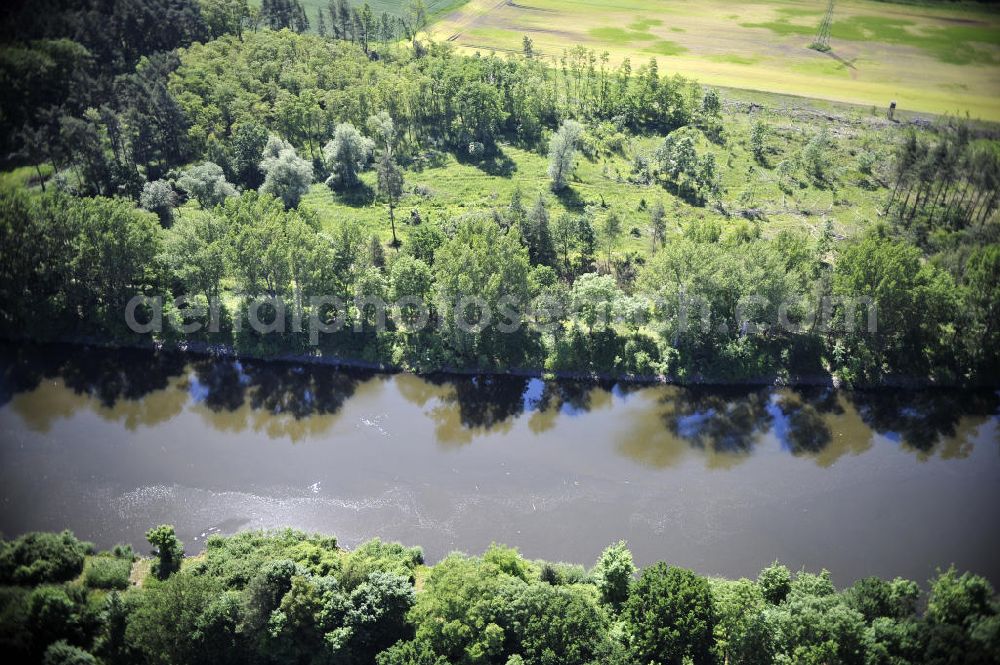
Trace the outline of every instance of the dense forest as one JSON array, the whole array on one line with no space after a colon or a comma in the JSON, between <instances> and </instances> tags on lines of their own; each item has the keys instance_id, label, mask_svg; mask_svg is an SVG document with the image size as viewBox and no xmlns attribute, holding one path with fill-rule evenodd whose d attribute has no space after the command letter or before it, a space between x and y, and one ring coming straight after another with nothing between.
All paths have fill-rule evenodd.
<instances>
[{"instance_id":1,"label":"dense forest","mask_svg":"<svg viewBox=\"0 0 1000 665\"><path fill-rule=\"evenodd\" d=\"M396 17L339 2L309 18L296 2L269 1L254 9L243 0L81 0L6 6L0 76L6 91L0 121L7 172L0 193L0 320L5 337L149 341L126 326L124 312L135 294L165 299L140 303L136 319L160 321L156 340L224 345L248 354L321 354L416 370L525 368L586 374L666 376L676 380L835 380L858 386L896 381L992 385L1000 371L1000 250L997 219L1000 149L994 128L950 119L906 124L817 114L789 121L659 70L655 59L635 67L579 47L555 57L538 54L527 36L521 54L464 56L419 36L428 14L419 1ZM483 206L458 203L431 217L430 211L458 179L420 181L421 175L465 168L504 184ZM600 167L610 195L581 180L579 169ZM803 194L829 197L831 210L807 210ZM544 164L544 181L527 175L529 161ZM853 140L852 124L871 128L861 144ZM250 311L267 326L247 325Z\"/></svg>"},{"instance_id":2,"label":"dense forest","mask_svg":"<svg viewBox=\"0 0 1000 665\"><path fill-rule=\"evenodd\" d=\"M625 541L607 547L590 570L581 565L527 560L515 549L493 544L481 557L453 553L431 567L424 564L422 550L373 539L348 552L334 538L288 530L209 537L204 553L186 559L172 526L163 525L146 533L155 556L141 559L126 545L102 553L68 533L31 533L0 544L0 644L11 662L42 662L48 665L113 663L376 663L383 665L497 664L504 665L776 663L827 664L991 664L1000 658L1000 601L986 579L950 568L931 579L926 595L913 580L867 577L838 592L827 573L792 572L777 562L762 570L756 580L706 577L662 562L637 570Z\"/></svg>"}]
</instances>

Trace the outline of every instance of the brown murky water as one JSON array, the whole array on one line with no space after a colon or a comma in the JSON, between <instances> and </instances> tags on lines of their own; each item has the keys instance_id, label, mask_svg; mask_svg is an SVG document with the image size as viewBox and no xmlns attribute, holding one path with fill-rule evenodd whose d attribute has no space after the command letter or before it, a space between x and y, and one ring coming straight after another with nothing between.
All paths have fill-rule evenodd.
<instances>
[{"instance_id":1,"label":"brown murky water","mask_svg":"<svg viewBox=\"0 0 1000 665\"><path fill-rule=\"evenodd\" d=\"M830 568L839 584L870 574L927 580L936 567L953 563L1000 581L1000 395L995 392L926 392L845 393L819 388L800 389L636 387L506 378L424 378L338 372L329 368L58 347L9 346L0 349L0 529L5 534L67 528L103 547L125 541L144 549L143 532L155 523L174 523L189 552L198 550L209 533L286 526L335 534L347 547L374 536L422 545L431 561L454 549L479 552L495 540L519 547L527 556L590 563L610 541L626 538L640 564L662 559L709 574L752 576L776 558L793 567Z\"/></svg>"}]
</instances>

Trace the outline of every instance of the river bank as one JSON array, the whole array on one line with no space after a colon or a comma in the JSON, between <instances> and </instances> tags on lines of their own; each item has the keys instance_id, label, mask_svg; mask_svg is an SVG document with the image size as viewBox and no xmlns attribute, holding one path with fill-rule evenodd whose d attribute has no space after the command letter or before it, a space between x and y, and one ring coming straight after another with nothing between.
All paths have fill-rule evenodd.
<instances>
[{"instance_id":1,"label":"river bank","mask_svg":"<svg viewBox=\"0 0 1000 665\"><path fill-rule=\"evenodd\" d=\"M593 382L616 382L637 385L783 387L827 387L841 390L920 389L977 389L1000 388L1000 382L963 384L935 381L928 377L883 377L880 383L863 385L848 385L831 374L794 375L778 374L745 378L720 378L695 374L680 380L677 376L661 374L623 374L604 372L580 372L519 367L502 370L491 368L467 368L450 366L431 370L420 370L405 366L340 356L311 353L293 353L259 354L239 350L228 344L211 344L197 340L178 342L161 341L109 340L84 336L63 336L54 340L41 342L7 335L0 338L8 343L56 344L107 349L127 349L186 354L197 356L238 359L250 359L264 362L293 363L392 374L403 373L421 377L504 376L520 378Z\"/></svg>"}]
</instances>

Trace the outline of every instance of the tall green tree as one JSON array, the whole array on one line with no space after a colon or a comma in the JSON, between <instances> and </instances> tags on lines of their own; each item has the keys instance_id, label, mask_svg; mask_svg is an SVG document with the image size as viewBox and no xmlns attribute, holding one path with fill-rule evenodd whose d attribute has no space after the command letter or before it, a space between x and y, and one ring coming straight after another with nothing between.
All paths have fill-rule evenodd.
<instances>
[{"instance_id":1,"label":"tall green tree","mask_svg":"<svg viewBox=\"0 0 1000 665\"><path fill-rule=\"evenodd\" d=\"M746 665L771 663L774 658L772 631L765 614L766 604L759 585L745 578L737 580L710 579L716 623L714 633L714 647L720 662L742 663Z\"/></svg>"},{"instance_id":2,"label":"tall green tree","mask_svg":"<svg viewBox=\"0 0 1000 665\"><path fill-rule=\"evenodd\" d=\"M428 308L431 306L430 298L433 286L433 275L429 266L418 258L414 258L407 254L402 254L393 262L390 275L389 299L398 304L403 298L418 301L414 303L408 303L401 307L399 314L405 325L412 325L416 323L420 312L417 303L422 303Z\"/></svg>"},{"instance_id":3,"label":"tall green tree","mask_svg":"<svg viewBox=\"0 0 1000 665\"><path fill-rule=\"evenodd\" d=\"M177 181L178 186L192 198L196 199L204 210L210 209L223 203L226 199L237 195L235 188L226 181L222 168L216 164L209 162L203 162L184 171Z\"/></svg>"},{"instance_id":4,"label":"tall green tree","mask_svg":"<svg viewBox=\"0 0 1000 665\"><path fill-rule=\"evenodd\" d=\"M351 123L341 123L336 126L333 138L326 145L323 150L323 154L332 174L326 183L332 188L348 190L357 186L358 182L358 173L366 167L371 159L374 143L371 139L364 137Z\"/></svg>"},{"instance_id":5,"label":"tall green tree","mask_svg":"<svg viewBox=\"0 0 1000 665\"><path fill-rule=\"evenodd\" d=\"M580 319L587 325L588 333L593 332L594 328L607 329L612 323L612 318L616 303L621 294L616 285L614 278L609 275L600 275L596 273L587 273L577 278L573 284L571 294L573 310Z\"/></svg>"},{"instance_id":6,"label":"tall green tree","mask_svg":"<svg viewBox=\"0 0 1000 665\"><path fill-rule=\"evenodd\" d=\"M628 599L629 589L636 571L632 556L626 542L622 540L607 547L602 553L594 568L593 574L596 580L601 595L602 601L617 609Z\"/></svg>"},{"instance_id":7,"label":"tall green tree","mask_svg":"<svg viewBox=\"0 0 1000 665\"><path fill-rule=\"evenodd\" d=\"M465 148L470 144L475 142L482 143L488 153L493 152L496 146L497 135L508 115L503 106L503 101L496 87L485 82L473 81L465 84L458 89L454 102L456 113L453 129L458 147Z\"/></svg>"},{"instance_id":8,"label":"tall green tree","mask_svg":"<svg viewBox=\"0 0 1000 665\"><path fill-rule=\"evenodd\" d=\"M997 287L1000 283L1000 244L991 244L973 249L966 264L964 276L967 296L965 300L968 304L973 325L969 337L973 345L972 354L974 358L972 365L980 376L995 376L1000 369L1000 291Z\"/></svg>"},{"instance_id":9,"label":"tall green tree","mask_svg":"<svg viewBox=\"0 0 1000 665\"><path fill-rule=\"evenodd\" d=\"M495 324L518 325L529 297L528 277L530 266L528 254L516 229L504 232L494 220L473 218L459 223L453 236L436 251L434 261L437 299L442 308L446 327L445 339L458 357L471 358L479 357L490 364L510 362L525 353L523 335L501 332ZM482 304L486 310L477 318L471 306L468 312L460 306L471 299ZM481 329L478 324L487 318L491 324ZM469 325L458 325L460 315Z\"/></svg>"},{"instance_id":10,"label":"tall green tree","mask_svg":"<svg viewBox=\"0 0 1000 665\"><path fill-rule=\"evenodd\" d=\"M612 210L608 214L604 219L599 228L607 250L607 260L606 267L610 272L612 265L612 253L613 249L621 237L623 230L622 221L616 211Z\"/></svg>"},{"instance_id":11,"label":"tall green tree","mask_svg":"<svg viewBox=\"0 0 1000 665\"><path fill-rule=\"evenodd\" d=\"M837 308L830 336L845 378L852 381L875 381L885 374L903 372L913 375L925 375L932 368L948 371L948 364L942 360L950 343L950 323L957 308L957 290L952 277L931 264L923 263L918 249L905 243L880 237L873 233L847 246L840 255L833 273L833 294L848 303ZM862 306L851 312L852 299L874 307L874 330L869 330L868 320L869 308ZM847 331L847 317L854 315L853 331Z\"/></svg>"},{"instance_id":12,"label":"tall green tree","mask_svg":"<svg viewBox=\"0 0 1000 665\"><path fill-rule=\"evenodd\" d=\"M707 580L686 569L670 566L661 562L644 569L634 586L623 609L623 617L632 635L632 647L635 658L643 663L654 662L669 665L682 665L688 658L697 665L711 663L712 636L716 621L710 588Z\"/></svg>"},{"instance_id":13,"label":"tall green tree","mask_svg":"<svg viewBox=\"0 0 1000 665\"><path fill-rule=\"evenodd\" d=\"M579 242L579 222L571 213L562 213L556 219L553 225L553 242L557 252L562 256L561 271L564 277L568 277L571 273L570 255L576 248Z\"/></svg>"},{"instance_id":14,"label":"tall green tree","mask_svg":"<svg viewBox=\"0 0 1000 665\"><path fill-rule=\"evenodd\" d=\"M402 171L397 164L392 153L383 151L379 156L376 165L379 196L388 204L390 224L392 233L392 245L398 248L399 242L396 233L394 212L399 199L403 192L404 179Z\"/></svg>"},{"instance_id":15,"label":"tall green tree","mask_svg":"<svg viewBox=\"0 0 1000 665\"><path fill-rule=\"evenodd\" d=\"M528 249L531 262L536 265L553 265L555 257L555 251L552 234L550 229L548 208L541 193L535 203L523 218L520 229Z\"/></svg>"},{"instance_id":16,"label":"tall green tree","mask_svg":"<svg viewBox=\"0 0 1000 665\"><path fill-rule=\"evenodd\" d=\"M189 293L202 294L209 298L220 295L222 281L227 273L226 258L228 239L223 221L213 213L201 211L196 214L189 213L180 217L175 225L165 234L162 257L174 276L179 279Z\"/></svg>"},{"instance_id":17,"label":"tall green tree","mask_svg":"<svg viewBox=\"0 0 1000 665\"><path fill-rule=\"evenodd\" d=\"M154 665L169 665L175 663L208 663L202 656L203 645L197 637L200 633L202 614L220 594L218 581L208 576L176 573L160 584L151 584L144 590L129 618L125 639L138 653L143 660Z\"/></svg>"},{"instance_id":18,"label":"tall green tree","mask_svg":"<svg viewBox=\"0 0 1000 665\"><path fill-rule=\"evenodd\" d=\"M281 202L270 195L247 191L241 197L230 199L223 209L228 237L227 249L228 269L236 278L238 290L243 294L252 297L263 295L274 297L286 294L290 291L292 274L289 240L286 231L288 215Z\"/></svg>"},{"instance_id":19,"label":"tall green tree","mask_svg":"<svg viewBox=\"0 0 1000 665\"><path fill-rule=\"evenodd\" d=\"M549 161L548 174L551 181L553 190L558 191L565 188L574 165L574 161L578 145L583 133L583 125L573 120L565 120L551 139L549 145Z\"/></svg>"},{"instance_id":20,"label":"tall green tree","mask_svg":"<svg viewBox=\"0 0 1000 665\"><path fill-rule=\"evenodd\" d=\"M662 246L666 239L666 214L663 202L658 200L650 209L650 234L653 251Z\"/></svg>"},{"instance_id":21,"label":"tall green tree","mask_svg":"<svg viewBox=\"0 0 1000 665\"><path fill-rule=\"evenodd\" d=\"M767 124L761 120L755 120L751 125L749 137L749 145L751 154L756 162L763 165L766 164L767 144L767 137L769 132L769 128Z\"/></svg>"},{"instance_id":22,"label":"tall green tree","mask_svg":"<svg viewBox=\"0 0 1000 665\"><path fill-rule=\"evenodd\" d=\"M367 123L370 131L380 146L376 162L377 184L378 195L387 202L389 209L389 216L393 239L391 244L398 249L399 243L396 233L394 213L396 205L403 192L404 180L403 172L398 165L396 155L398 144L398 136L395 123L387 111L383 111L369 117Z\"/></svg>"},{"instance_id":23,"label":"tall green tree","mask_svg":"<svg viewBox=\"0 0 1000 665\"><path fill-rule=\"evenodd\" d=\"M264 182L260 189L261 193L271 195L281 200L286 209L296 207L304 194L308 191L313 179L313 168L310 162L299 157L294 149L288 143L271 136L265 148L260 166L265 175Z\"/></svg>"},{"instance_id":24,"label":"tall green tree","mask_svg":"<svg viewBox=\"0 0 1000 665\"><path fill-rule=\"evenodd\" d=\"M232 163L236 184L249 189L256 189L263 183L263 174L260 168L261 159L268 140L268 134L266 128L255 122L245 122L236 127L231 143Z\"/></svg>"},{"instance_id":25,"label":"tall green tree","mask_svg":"<svg viewBox=\"0 0 1000 665\"><path fill-rule=\"evenodd\" d=\"M170 184L162 180L145 182L140 199L140 205L145 209L157 214L163 227L169 227L173 220L173 209L176 205L177 197Z\"/></svg>"},{"instance_id":26,"label":"tall green tree","mask_svg":"<svg viewBox=\"0 0 1000 665\"><path fill-rule=\"evenodd\" d=\"M247 0L200 0L201 13L213 38L217 38L227 34L235 34L238 38L242 39L243 28L250 16L250 12Z\"/></svg>"},{"instance_id":27,"label":"tall green tree","mask_svg":"<svg viewBox=\"0 0 1000 665\"><path fill-rule=\"evenodd\" d=\"M75 279L73 290L87 307L96 307L111 319L121 320L126 302L133 296L144 293L161 279L155 259L160 250L162 239L161 230L153 215L137 211L126 200L94 198L69 207L69 223L79 231L71 266Z\"/></svg>"},{"instance_id":28,"label":"tall green tree","mask_svg":"<svg viewBox=\"0 0 1000 665\"><path fill-rule=\"evenodd\" d=\"M788 568L775 560L771 565L763 569L760 573L757 581L764 599L769 603L776 605L784 601L791 589L791 574Z\"/></svg>"},{"instance_id":29,"label":"tall green tree","mask_svg":"<svg viewBox=\"0 0 1000 665\"><path fill-rule=\"evenodd\" d=\"M179 571L184 552L183 545L179 540L172 525L161 525L146 531L146 539L153 547L157 559L154 563L153 572L159 579L166 579L175 572Z\"/></svg>"}]
</instances>

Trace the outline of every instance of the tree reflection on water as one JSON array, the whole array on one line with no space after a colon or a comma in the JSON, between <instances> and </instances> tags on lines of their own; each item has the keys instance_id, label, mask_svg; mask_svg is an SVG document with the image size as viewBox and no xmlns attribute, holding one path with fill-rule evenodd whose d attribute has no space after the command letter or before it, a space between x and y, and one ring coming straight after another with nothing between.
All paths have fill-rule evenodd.
<instances>
[{"instance_id":1,"label":"tree reflection on water","mask_svg":"<svg viewBox=\"0 0 1000 665\"><path fill-rule=\"evenodd\" d=\"M0 346L0 406L10 403L33 429L47 432L54 420L87 408L130 429L162 423L189 408L218 430L236 432L251 430L294 440L321 436L332 427L345 404L354 399L378 400L381 390L418 407L434 422L437 442L446 447L470 444L478 435L545 435L580 417L594 418L591 434L613 440L619 453L652 468L672 466L692 454L701 455L710 467L729 468L748 458L764 441L775 440L789 454L812 458L823 467L847 454L858 454L872 447L875 433L915 453L918 459L966 457L982 424L997 417L1000 400L996 391L926 390L840 391L827 386L794 388L695 386L648 386L580 381L553 381L509 376L383 375L316 365L185 356L178 353L22 344ZM514 429L523 418L527 428Z\"/></svg>"},{"instance_id":2,"label":"tree reflection on water","mask_svg":"<svg viewBox=\"0 0 1000 665\"><path fill-rule=\"evenodd\" d=\"M120 400L138 400L155 391L165 389L171 379L179 376L184 372L187 361L182 355L174 353L158 353L133 349L109 350L96 348L55 345L37 346L0 344L0 405L7 404L16 394L34 390L44 381L59 378L69 388L78 393L93 397L106 407L112 407Z\"/></svg>"}]
</instances>

